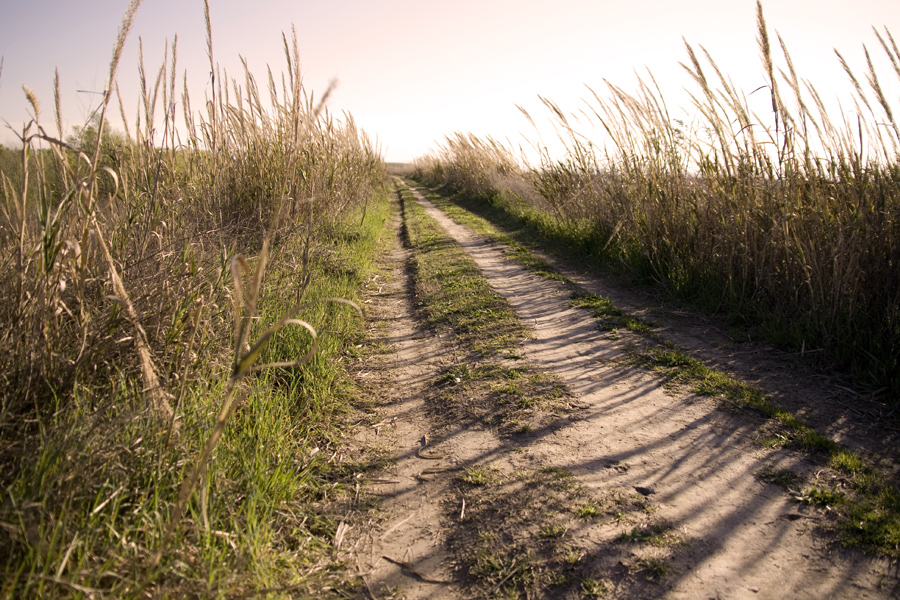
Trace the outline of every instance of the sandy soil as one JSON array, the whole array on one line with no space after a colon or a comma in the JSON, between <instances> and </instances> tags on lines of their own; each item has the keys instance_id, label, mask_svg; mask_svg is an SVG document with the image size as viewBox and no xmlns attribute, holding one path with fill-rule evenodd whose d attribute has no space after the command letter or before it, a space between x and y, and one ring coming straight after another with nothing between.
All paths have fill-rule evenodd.
<instances>
[{"instance_id":1,"label":"sandy soil","mask_svg":"<svg viewBox=\"0 0 900 600\"><path fill-rule=\"evenodd\" d=\"M487 463L502 471L548 467L569 469L584 487L601 495L641 493L653 502L656 516L678 531L682 542L667 558L673 569L653 584L635 583L634 578L611 578L616 585L605 597L728 598L896 598L896 571L886 562L833 546L816 529L822 510L791 502L784 489L753 476L764 469L788 469L809 475L815 468L800 455L784 448L766 449L756 442L764 423L761 418L663 387L661 377L617 362L626 345L635 341L626 333L599 332L588 311L569 307L569 287L538 277L507 260L502 250L461 227L420 197L422 205L474 258L495 290L508 299L522 321L534 330L524 347L527 363L557 374L576 396L579 409L560 424L537 431L513 444L488 429L437 427L425 415L423 395L441 367L457 360L452 344L417 328L408 292L405 251L398 245L394 252L392 274L371 301L372 312L383 324L372 333L389 343L393 351L378 359L375 387L383 392L379 426L367 428L357 436L359 444L386 448L396 459L395 466L366 488L381 499L380 510L356 556L368 597L451 598L471 596L447 546L458 514L450 487L458 468ZM565 532L569 542L594 553L599 576L620 570L627 558L605 551L623 529L614 523L585 521ZM593 291L600 285L581 276L579 283ZM420 456L443 455L439 461Z\"/></svg>"},{"instance_id":2,"label":"sandy soil","mask_svg":"<svg viewBox=\"0 0 900 600\"><path fill-rule=\"evenodd\" d=\"M799 417L812 427L867 458L871 464L877 464L882 471L893 475L894 484L900 486L900 417L872 393L859 389L832 372L804 361L800 353L780 351L760 341L745 338L746 332L730 331L728 327L709 318L660 299L658 295L625 286L615 277L587 273L560 265L551 258L542 256L562 274L587 291L610 298L618 307L629 313L659 325L658 331L667 339L711 368L715 368L762 389L770 399ZM811 348L805 351L815 356L817 349Z\"/></svg>"},{"instance_id":3,"label":"sandy soil","mask_svg":"<svg viewBox=\"0 0 900 600\"><path fill-rule=\"evenodd\" d=\"M456 362L457 356L452 345L420 328L415 320L406 267L410 252L403 248L398 235L390 260L390 269L372 284L377 290L370 298L370 314L375 324L370 336L390 345L389 354L372 359L365 369L370 378L365 384L380 395L380 417L356 435L356 444L387 449L395 463L378 480L368 484L368 492L379 498L379 517L371 523L366 536L355 555L370 597L391 597L396 589L406 598L441 598L464 597L458 582L454 582L455 566L447 548L446 500L450 495L448 483L463 467L477 463L481 449L501 447L503 442L488 430L440 430L439 436L426 414L424 395L440 368Z\"/></svg>"}]
</instances>

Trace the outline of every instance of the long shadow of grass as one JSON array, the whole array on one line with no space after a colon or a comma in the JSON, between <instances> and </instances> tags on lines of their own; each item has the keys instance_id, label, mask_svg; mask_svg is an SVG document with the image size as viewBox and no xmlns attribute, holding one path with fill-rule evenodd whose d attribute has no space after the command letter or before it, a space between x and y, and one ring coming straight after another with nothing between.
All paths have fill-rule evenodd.
<instances>
[{"instance_id":1,"label":"long shadow of grass","mask_svg":"<svg viewBox=\"0 0 900 600\"><path fill-rule=\"evenodd\" d=\"M666 487L666 492L657 499L666 502L695 494L698 485L715 478L726 478L724 489L734 490L725 502L707 503L708 498L700 498L666 527L679 529L704 519L709 535L702 535L703 544L691 544L689 550L690 559L666 577L668 587L690 574L689 564L700 564L724 549L738 531L774 508L784 507L784 494L773 486L758 482L753 476L773 463L770 459L762 458L747 461L745 456L735 456L734 449L751 447L757 436L757 425L765 420L761 417L749 418L746 413L736 414L720 411L715 412L717 419L728 421L723 427L727 434L716 433L707 427L697 436L708 417L679 416L679 412L689 410L675 403L660 418L686 421L681 432L654 439L639 440L626 449L596 460L566 460L566 467L590 482L590 487L603 489L598 499L601 504L606 501L604 495L622 493L622 485L617 485L615 476L604 477L603 473L620 473L609 467L623 464L654 453L666 454L668 461L666 469L645 476L645 488ZM532 565L526 569L521 563L508 563L509 569L519 565L506 582L496 583L498 574L484 569L486 556L470 554L470 573L489 583L501 587L514 580L523 588L548 584L543 580L535 579L535 570L546 569L556 559L532 557ZM652 382L645 382L643 388L627 388L611 396L601 408L589 414L578 414L577 419L584 421L613 417L618 410L645 399L662 385L664 380L659 378ZM791 535L795 522L782 518L769 533L769 543L753 551L744 553L734 568L736 573L750 572L761 567L768 555L784 536ZM549 412L540 426L513 435L513 442L524 448L538 443L570 425L572 415ZM488 526L501 533L517 520L502 518L515 512L516 494L500 491L498 496L510 496L506 501L496 500L497 506L506 506ZM646 562L635 561L628 569L613 569L618 575L617 585L638 580L637 574L658 574ZM832 592L851 590L853 578L868 568L866 561L855 555L845 566L847 577ZM448 441L456 434L477 423L488 426L497 424L475 418L467 420L456 414L456 421L441 436ZM496 447L471 462L474 467L502 459L507 450ZM454 401L445 389L434 403L436 415ZM484 536L479 530L466 532L464 527L460 533L463 547ZM621 376L612 373L596 381L596 388L609 386ZM547 525L552 529L538 530L537 547L541 547L541 539L551 536L553 525ZM624 422L617 419L616 426L625 429L644 424L640 421ZM573 341L563 335L549 342L561 347ZM604 550L590 555L593 567L599 567ZM506 544L516 547L516 533L510 530ZM802 586L813 581L814 576L794 578ZM571 531L589 531L592 526L582 523ZM698 467L694 459L698 455L707 456ZM539 308L551 310L553 303L548 300ZM558 579L557 584L571 585L573 580ZM694 473L683 473L689 462ZM470 394L473 390L462 387L459 392ZM578 575L583 586L590 579ZM619 549L621 540L614 540L613 547ZM643 539L639 530L634 541ZM732 448L732 453L723 452L723 448ZM490 393L484 399L491 405ZM601 545L609 551L610 544Z\"/></svg>"}]
</instances>

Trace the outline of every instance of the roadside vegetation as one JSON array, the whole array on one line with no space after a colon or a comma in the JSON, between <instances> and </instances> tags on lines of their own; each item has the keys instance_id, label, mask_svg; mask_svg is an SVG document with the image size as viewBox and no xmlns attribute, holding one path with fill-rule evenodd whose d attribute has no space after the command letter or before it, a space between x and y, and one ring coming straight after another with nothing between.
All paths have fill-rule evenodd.
<instances>
[{"instance_id":1,"label":"roadside vegetation","mask_svg":"<svg viewBox=\"0 0 900 600\"><path fill-rule=\"evenodd\" d=\"M867 72L858 77L838 52L856 100L853 120L829 115L814 86L797 73L781 36L772 39L758 4L758 43L766 83L760 91L771 99L771 112L756 114L707 52L687 45L684 68L692 85L694 123L677 121L649 75L632 94L607 82L606 94L591 91L582 120L570 117L550 99L543 100L568 151L561 160L542 153L539 164L522 169L512 150L491 139L456 133L435 153L416 161L418 180L464 192L520 228L525 227L548 248L593 265L620 270L751 329L775 343L805 353L854 376L870 392L894 402L900 395L900 136L893 107L866 50ZM876 40L894 68L888 77L900 77L900 53L890 31L875 31ZM594 128L604 131L605 141L589 139Z\"/></svg>"},{"instance_id":2,"label":"roadside vegetation","mask_svg":"<svg viewBox=\"0 0 900 600\"><path fill-rule=\"evenodd\" d=\"M343 371L363 336L361 313L354 301L383 239L390 203L380 187L385 171L378 150L349 117L338 122L302 88L296 40L285 37L286 70L279 86L270 73L265 93L248 68L235 80L219 70L213 58L213 32L206 6L211 79L207 97L196 101L177 82L175 43L156 72L141 66L139 122L129 122L116 90L118 64L138 2L131 2L113 50L106 93L94 119L72 135L63 130L58 86L48 119L37 97L25 88L33 117L19 132L21 147L0 152L2 191L0 221L0 319L4 352L0 375L0 597L288 597L349 587L337 559L354 471L331 448L340 442L340 415L348 408L353 384ZM123 132L110 131L107 115L117 109L126 124Z\"/></svg>"},{"instance_id":3,"label":"roadside vegetation","mask_svg":"<svg viewBox=\"0 0 900 600\"><path fill-rule=\"evenodd\" d=\"M829 516L828 525L844 545L895 559L900 558L900 493L890 474L879 470L870 461L812 428L795 415L776 405L757 388L704 365L663 340L632 357L637 363L661 373L670 385L687 388L696 395L717 398L734 407L752 410L765 418L766 422L760 429L759 443L765 447L786 447L807 453L812 462L821 467L814 478L804 479L789 471L774 473L766 471L756 474L759 479L781 485L795 501L824 508Z\"/></svg>"}]
</instances>

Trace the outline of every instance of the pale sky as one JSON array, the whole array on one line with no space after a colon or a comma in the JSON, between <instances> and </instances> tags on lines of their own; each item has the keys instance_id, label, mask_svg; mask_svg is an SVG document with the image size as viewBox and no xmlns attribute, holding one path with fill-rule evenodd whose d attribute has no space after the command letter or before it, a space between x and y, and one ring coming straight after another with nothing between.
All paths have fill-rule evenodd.
<instances>
[{"instance_id":1,"label":"pale sky","mask_svg":"<svg viewBox=\"0 0 900 600\"><path fill-rule=\"evenodd\" d=\"M333 113L351 112L359 125L376 138L389 161L406 161L430 151L448 134L460 130L520 144L535 133L515 104L525 107L540 124L549 121L537 95L553 98L565 111L576 111L587 94L586 84L600 91L604 78L630 92L635 89L635 70L651 69L670 105L682 102L681 89L691 84L677 62L688 62L681 37L696 47L702 44L736 84L748 93L765 83L756 42L755 2L750 0L467 0L445 1L419 0L210 0L215 60L232 75L241 75L239 56L244 56L261 84L265 84L267 63L277 75L285 66L281 34L297 27L305 86L321 94L332 77L341 82L328 105ZM114 41L128 0L0 0L0 118L19 129L28 118L23 83L35 91L42 104L44 126L52 126L52 82L55 68L59 69L65 122L70 126L82 124L100 97L81 91L103 91ZM851 107L850 87L831 49L838 48L865 83L863 44L867 45L896 106L900 103L900 86L871 29L888 27L900 44L900 0L770 0L763 5L773 44L775 29L784 37L800 76L811 80L824 98L840 97ZM192 104L197 108L209 83L202 0L145 0L138 12L120 69L119 82L131 121L137 110L137 47L141 36L147 70L154 74L162 62L164 43L178 35L178 71L187 70ZM2 124L0 141L11 146L15 139Z\"/></svg>"}]
</instances>

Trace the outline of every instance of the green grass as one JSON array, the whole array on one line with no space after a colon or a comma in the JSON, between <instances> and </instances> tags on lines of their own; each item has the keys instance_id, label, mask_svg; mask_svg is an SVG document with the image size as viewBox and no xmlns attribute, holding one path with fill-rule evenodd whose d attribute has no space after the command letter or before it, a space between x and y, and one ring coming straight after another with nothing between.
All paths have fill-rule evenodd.
<instances>
[{"instance_id":1,"label":"green grass","mask_svg":"<svg viewBox=\"0 0 900 600\"><path fill-rule=\"evenodd\" d=\"M567 532L567 527L559 523L551 523L542 526L538 532L538 537L546 539L553 539L560 538Z\"/></svg>"},{"instance_id":2,"label":"green grass","mask_svg":"<svg viewBox=\"0 0 900 600\"><path fill-rule=\"evenodd\" d=\"M592 309L594 318L598 320L598 329L602 331L614 331L621 328L638 333L650 335L652 331L653 325L640 320L624 313L619 309L607 298L587 292L572 292L571 306L579 308L587 308Z\"/></svg>"},{"instance_id":3,"label":"green grass","mask_svg":"<svg viewBox=\"0 0 900 600\"><path fill-rule=\"evenodd\" d=\"M581 581L581 591L585 597L592 598L602 597L608 590L606 583L591 576L588 576Z\"/></svg>"},{"instance_id":4,"label":"green grass","mask_svg":"<svg viewBox=\"0 0 900 600\"><path fill-rule=\"evenodd\" d=\"M680 543L679 539L672 531L670 527L664 524L657 524L649 527L634 527L628 532L624 532L617 537L616 541L621 542L625 542L649 544L658 547Z\"/></svg>"},{"instance_id":5,"label":"green grass","mask_svg":"<svg viewBox=\"0 0 900 600\"><path fill-rule=\"evenodd\" d=\"M667 574L671 568L670 565L663 560L657 558L652 557L639 560L636 565L638 572L643 574L645 578L652 581L659 579Z\"/></svg>"},{"instance_id":6,"label":"green grass","mask_svg":"<svg viewBox=\"0 0 900 600\"><path fill-rule=\"evenodd\" d=\"M497 477L497 471L489 467L482 466L480 467L470 467L465 469L463 473L458 476L458 480L473 486L483 486L490 485Z\"/></svg>"},{"instance_id":7,"label":"green grass","mask_svg":"<svg viewBox=\"0 0 900 600\"><path fill-rule=\"evenodd\" d=\"M0 150L0 266L13 276L0 280L0 339L8 350L0 372L0 597L265 597L286 586L302 595L326 589L351 591L354 578L341 571L333 537L354 489L353 474L375 466L377 456L354 462L332 458L354 390L344 370L354 347L362 342L363 324L355 309L334 299L353 301L381 246L389 212L388 196L375 193L384 176L382 160L352 120L338 122L312 105L301 83L297 47L285 39L287 67L282 90L264 103L249 70L239 99L215 92L193 112L168 53L155 81L141 80L140 125L112 132L105 119L117 102L115 77L137 3L130 4L114 47L107 90L92 120L70 133L42 119L36 97L27 95L35 119L23 128L20 151ZM162 115L152 113L158 97L180 100ZM212 55L209 68L222 81Z\"/></svg>"},{"instance_id":8,"label":"green grass","mask_svg":"<svg viewBox=\"0 0 900 600\"><path fill-rule=\"evenodd\" d=\"M789 490L799 478L797 474L789 470L784 469L776 470L767 469L754 474L760 479L767 482L776 484Z\"/></svg>"},{"instance_id":9,"label":"green grass","mask_svg":"<svg viewBox=\"0 0 900 600\"><path fill-rule=\"evenodd\" d=\"M426 314L425 324L429 327L448 327L458 339L473 351L485 356L514 351L525 336L525 330L519 323L508 302L493 291L475 263L412 198L411 192L401 189L406 236L414 252L415 292Z\"/></svg>"},{"instance_id":10,"label":"green grass","mask_svg":"<svg viewBox=\"0 0 900 600\"><path fill-rule=\"evenodd\" d=\"M838 506L844 503L845 495L841 491L820 489L813 487L812 488L794 495L794 499L798 502L809 505L814 505L829 508Z\"/></svg>"},{"instance_id":11,"label":"green grass","mask_svg":"<svg viewBox=\"0 0 900 600\"><path fill-rule=\"evenodd\" d=\"M577 513L580 518L593 520L598 518L601 514L601 507L597 504L593 502L588 502L578 507Z\"/></svg>"}]
</instances>

